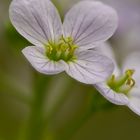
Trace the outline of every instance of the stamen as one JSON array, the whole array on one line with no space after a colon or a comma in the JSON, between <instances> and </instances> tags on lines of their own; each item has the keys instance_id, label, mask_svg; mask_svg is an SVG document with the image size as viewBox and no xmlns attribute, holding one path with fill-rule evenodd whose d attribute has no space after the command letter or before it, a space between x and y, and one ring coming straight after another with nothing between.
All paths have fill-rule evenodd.
<instances>
[{"instance_id":1,"label":"stamen","mask_svg":"<svg viewBox=\"0 0 140 140\"><path fill-rule=\"evenodd\" d=\"M76 49L78 46L75 45L72 38L70 37L64 38L62 35L61 37L57 43L55 42L56 43L49 42L46 46L45 44L46 50L46 54L49 59L55 61L63 60L67 62L69 61L73 61L77 58L74 55L74 53Z\"/></svg>"},{"instance_id":2,"label":"stamen","mask_svg":"<svg viewBox=\"0 0 140 140\"><path fill-rule=\"evenodd\" d=\"M135 71L136 70L131 70L133 69L129 70L125 70L127 71L125 72L128 77L132 77Z\"/></svg>"},{"instance_id":3,"label":"stamen","mask_svg":"<svg viewBox=\"0 0 140 140\"><path fill-rule=\"evenodd\" d=\"M127 80L126 85L131 86L129 87L134 87L135 85L135 80L131 78Z\"/></svg>"},{"instance_id":4,"label":"stamen","mask_svg":"<svg viewBox=\"0 0 140 140\"><path fill-rule=\"evenodd\" d=\"M113 88L115 83L115 76L114 73L108 81L108 85Z\"/></svg>"},{"instance_id":5,"label":"stamen","mask_svg":"<svg viewBox=\"0 0 140 140\"><path fill-rule=\"evenodd\" d=\"M135 71L133 70L126 70L125 74L122 76L116 78L115 75L112 75L110 79L109 79L107 83L109 87L113 90L118 93L121 93L128 94L131 89L135 86L135 81L132 77Z\"/></svg>"}]
</instances>

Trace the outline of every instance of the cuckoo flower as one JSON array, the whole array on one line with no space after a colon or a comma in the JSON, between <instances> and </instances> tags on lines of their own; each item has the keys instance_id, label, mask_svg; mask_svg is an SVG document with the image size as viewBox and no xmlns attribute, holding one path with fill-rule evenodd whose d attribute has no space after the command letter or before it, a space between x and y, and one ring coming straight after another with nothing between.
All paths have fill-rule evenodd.
<instances>
[{"instance_id":1,"label":"cuckoo flower","mask_svg":"<svg viewBox=\"0 0 140 140\"><path fill-rule=\"evenodd\" d=\"M133 53L125 58L123 65L122 70L119 70L114 60L114 63L116 67L116 68L112 76L106 80L106 82L99 83L95 85L96 89L107 99L111 102L118 105L125 105L127 106L133 111L137 114L140 115L140 62L139 64L140 56L140 52L136 52L138 53ZM109 56L113 58L113 55L107 54L107 56ZM108 53L112 53L110 49ZM106 51L108 49L107 47Z\"/></svg>"},{"instance_id":2,"label":"cuckoo flower","mask_svg":"<svg viewBox=\"0 0 140 140\"><path fill-rule=\"evenodd\" d=\"M10 7L10 18L14 26L21 35L31 42L35 46L30 46L26 48L22 51L25 56L35 69L41 73L46 74L56 74L65 71L69 75L80 82L90 84L94 84L103 81L112 73L113 69L113 64L111 60L105 56L94 50L94 48L111 37L116 29L117 25L117 15L115 11L110 7L99 2L87 1L78 2L73 8L66 14L63 25L57 10L54 6L50 0L13 0Z\"/></svg>"}]
</instances>

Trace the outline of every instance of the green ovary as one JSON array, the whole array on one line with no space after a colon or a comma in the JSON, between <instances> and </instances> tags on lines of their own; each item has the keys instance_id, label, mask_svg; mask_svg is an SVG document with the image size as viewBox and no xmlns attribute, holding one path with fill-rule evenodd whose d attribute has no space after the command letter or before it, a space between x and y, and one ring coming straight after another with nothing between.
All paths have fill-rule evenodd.
<instances>
[{"instance_id":1,"label":"green ovary","mask_svg":"<svg viewBox=\"0 0 140 140\"><path fill-rule=\"evenodd\" d=\"M109 87L113 90L118 93L123 93L127 95L135 85L135 81L132 77L134 73L134 70L127 70L124 75L123 75L119 77L115 77L115 75L112 75L111 78L110 77L107 83Z\"/></svg>"},{"instance_id":2,"label":"green ovary","mask_svg":"<svg viewBox=\"0 0 140 140\"><path fill-rule=\"evenodd\" d=\"M76 56L74 54L77 47L73 42L73 39L70 37L64 38L62 35L58 42L50 42L45 45L46 51L46 55L50 60L54 61L58 61L62 60L66 62L72 61L76 60Z\"/></svg>"}]
</instances>

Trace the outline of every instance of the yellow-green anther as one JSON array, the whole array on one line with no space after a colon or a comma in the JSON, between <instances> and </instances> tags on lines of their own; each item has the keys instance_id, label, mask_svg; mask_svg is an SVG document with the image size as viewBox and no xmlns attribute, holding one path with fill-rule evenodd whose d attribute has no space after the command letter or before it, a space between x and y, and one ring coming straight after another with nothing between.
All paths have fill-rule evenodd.
<instances>
[{"instance_id":1,"label":"yellow-green anther","mask_svg":"<svg viewBox=\"0 0 140 140\"><path fill-rule=\"evenodd\" d=\"M126 85L130 85L128 86L133 87L135 86L135 80L131 78L127 80Z\"/></svg>"},{"instance_id":2,"label":"yellow-green anther","mask_svg":"<svg viewBox=\"0 0 140 140\"><path fill-rule=\"evenodd\" d=\"M116 85L114 86L119 87L126 83L129 78L130 80L134 73L134 70L126 70L124 75L118 78L118 80L116 80Z\"/></svg>"},{"instance_id":3,"label":"yellow-green anther","mask_svg":"<svg viewBox=\"0 0 140 140\"><path fill-rule=\"evenodd\" d=\"M62 35L58 42L52 43L54 42L50 42L46 45L45 46L46 50L46 54L49 59L55 61L63 60L67 62L75 60L77 58L74 55L75 50L78 46L75 45L72 38L70 37L64 38Z\"/></svg>"},{"instance_id":4,"label":"yellow-green anther","mask_svg":"<svg viewBox=\"0 0 140 140\"><path fill-rule=\"evenodd\" d=\"M125 74L129 77L132 77L135 71L136 70L126 70Z\"/></svg>"}]
</instances>

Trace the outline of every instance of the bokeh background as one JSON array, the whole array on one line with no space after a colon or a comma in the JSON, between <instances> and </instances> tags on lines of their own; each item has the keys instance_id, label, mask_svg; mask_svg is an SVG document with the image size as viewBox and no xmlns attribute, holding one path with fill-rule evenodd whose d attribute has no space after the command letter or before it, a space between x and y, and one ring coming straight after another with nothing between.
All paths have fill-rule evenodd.
<instances>
[{"instance_id":1,"label":"bokeh background","mask_svg":"<svg viewBox=\"0 0 140 140\"><path fill-rule=\"evenodd\" d=\"M82 84L70 78L64 73L52 76L47 76L40 74L34 70L24 57L21 52L24 47L30 45L26 40L15 31L10 22L8 14L9 5L12 0L0 0L0 140L25 140L29 132L34 129L33 134L28 140L104 140L140 140L140 116L137 116L126 107L122 106L116 106L111 104L98 93L94 89L92 86ZM140 51L140 0L101 0L105 3L113 7L117 10L119 17L119 26L114 36L109 40L115 53L119 63L132 51ZM52 0L56 6L58 8L62 18L68 9L79 0ZM46 95L42 102L37 104L34 112L31 111L36 92L45 92ZM34 124L34 121L38 120L38 118L43 118L43 121L38 124ZM41 137L37 139L36 132L41 130ZM41 105L42 109L41 112L42 116L38 115L38 110Z\"/></svg>"}]
</instances>

